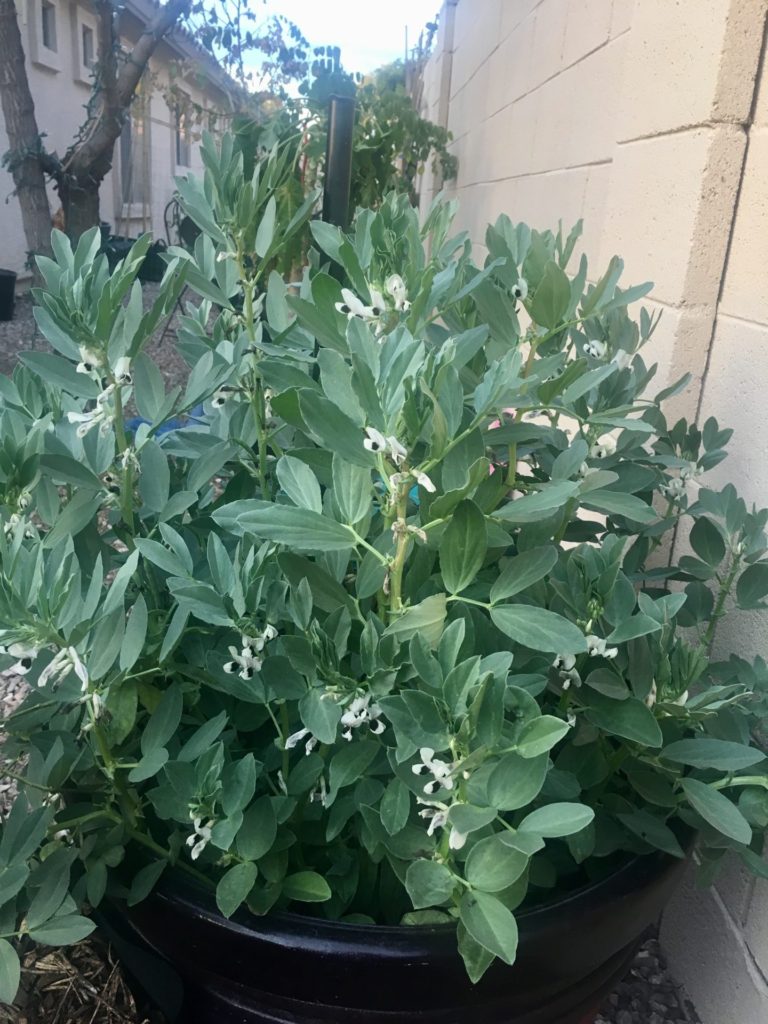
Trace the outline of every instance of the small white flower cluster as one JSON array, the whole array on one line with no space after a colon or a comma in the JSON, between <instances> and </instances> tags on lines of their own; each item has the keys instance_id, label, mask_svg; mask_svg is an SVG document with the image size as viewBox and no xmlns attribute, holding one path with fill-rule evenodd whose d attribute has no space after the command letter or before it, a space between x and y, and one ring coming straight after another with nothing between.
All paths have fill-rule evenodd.
<instances>
[{"instance_id":1,"label":"small white flower cluster","mask_svg":"<svg viewBox=\"0 0 768 1024\"><path fill-rule=\"evenodd\" d=\"M445 761L435 757L435 752L433 748L424 747L419 750L420 761L412 766L412 773L418 776L428 774L433 777L423 786L423 792L427 795L433 795L440 788L450 791L454 788L454 773L457 767L455 763Z\"/></svg>"},{"instance_id":2,"label":"small white flower cluster","mask_svg":"<svg viewBox=\"0 0 768 1024\"><path fill-rule=\"evenodd\" d=\"M557 671L562 684L562 690L568 690L572 685L581 686L582 682L581 677L576 667L576 657L572 654L558 654L551 665Z\"/></svg>"},{"instance_id":3,"label":"small white flower cluster","mask_svg":"<svg viewBox=\"0 0 768 1024\"><path fill-rule=\"evenodd\" d=\"M449 815L450 807L445 803L427 801L417 798L417 803L423 805L424 809L418 812L420 817L429 821L427 835L431 836L439 828L445 828L449 823ZM455 826L451 826L449 837L449 847L453 850L458 850L464 847L467 839L467 835L458 831Z\"/></svg>"},{"instance_id":4,"label":"small white flower cluster","mask_svg":"<svg viewBox=\"0 0 768 1024\"><path fill-rule=\"evenodd\" d=\"M19 660L7 671L20 675L26 675L31 669L38 654L38 649L23 643L13 643L8 645L0 645L0 654L9 655Z\"/></svg>"},{"instance_id":5,"label":"small white flower cluster","mask_svg":"<svg viewBox=\"0 0 768 1024\"><path fill-rule=\"evenodd\" d=\"M596 359L603 359L607 352L607 347L606 343L598 339L593 339L586 342L582 347L585 354L590 357Z\"/></svg>"},{"instance_id":6,"label":"small white flower cluster","mask_svg":"<svg viewBox=\"0 0 768 1024\"><path fill-rule=\"evenodd\" d=\"M317 738L307 728L303 728L288 736L283 747L286 751L295 748L300 742L306 738L305 747L305 755L310 755L319 742Z\"/></svg>"},{"instance_id":7,"label":"small white flower cluster","mask_svg":"<svg viewBox=\"0 0 768 1024\"><path fill-rule=\"evenodd\" d=\"M24 527L23 533L25 539L34 539L37 534L35 530L26 520L23 516L15 512L10 515L8 519L3 525L3 530L6 537L15 532L18 527L23 523Z\"/></svg>"},{"instance_id":8,"label":"small white flower cluster","mask_svg":"<svg viewBox=\"0 0 768 1024\"><path fill-rule=\"evenodd\" d=\"M260 670L263 662L261 655L266 644L277 637L278 631L274 626L267 624L264 629L253 636L245 634L241 636L241 648L239 652L235 646L229 646L228 651L232 658L223 665L224 673L231 674L237 673L242 680L251 680L255 673Z\"/></svg>"},{"instance_id":9,"label":"small white flower cluster","mask_svg":"<svg viewBox=\"0 0 768 1024\"><path fill-rule=\"evenodd\" d=\"M310 803L320 802L321 806L326 807L328 803L329 795L324 774L321 774L317 784L314 789L310 792L309 797Z\"/></svg>"},{"instance_id":10,"label":"small white flower cluster","mask_svg":"<svg viewBox=\"0 0 768 1024\"><path fill-rule=\"evenodd\" d=\"M81 683L82 692L86 692L89 684L89 677L88 672L77 651L72 645L59 650L51 661L43 670L38 679L37 687L44 687L50 680L56 683L61 682L71 671L75 672Z\"/></svg>"},{"instance_id":11,"label":"small white flower cluster","mask_svg":"<svg viewBox=\"0 0 768 1024\"><path fill-rule=\"evenodd\" d=\"M407 449L393 436L385 436L374 427L365 427L366 437L363 442L364 448L372 453L385 455L391 459L395 466L401 466L407 457Z\"/></svg>"},{"instance_id":12,"label":"small white flower cluster","mask_svg":"<svg viewBox=\"0 0 768 1024\"><path fill-rule=\"evenodd\" d=\"M527 280L521 277L512 288L512 293L515 299L519 301L523 301L528 297L529 290Z\"/></svg>"},{"instance_id":13,"label":"small white flower cluster","mask_svg":"<svg viewBox=\"0 0 768 1024\"><path fill-rule=\"evenodd\" d=\"M598 459L605 459L615 454L617 449L617 443L614 437L608 434L603 436L596 442L592 444L589 450L590 457Z\"/></svg>"},{"instance_id":14,"label":"small white flower cluster","mask_svg":"<svg viewBox=\"0 0 768 1024\"><path fill-rule=\"evenodd\" d=\"M193 827L193 834L188 837L185 844L192 849L190 855L193 861L198 859L210 841L212 834L212 830L215 824L215 820L211 818L204 824L201 816L193 816L190 811Z\"/></svg>"},{"instance_id":15,"label":"small white flower cluster","mask_svg":"<svg viewBox=\"0 0 768 1024\"><path fill-rule=\"evenodd\" d=\"M109 401L115 389L115 385L110 384L96 397L96 407L88 412L80 413L71 411L67 413L67 421L73 424L78 424L76 432L78 438L84 438L94 427L98 426L101 435L105 436L108 432L114 419L114 412L109 405Z\"/></svg>"},{"instance_id":16,"label":"small white flower cluster","mask_svg":"<svg viewBox=\"0 0 768 1024\"><path fill-rule=\"evenodd\" d=\"M690 462L688 465L681 468L678 476L669 478L668 483L660 485L659 490L672 501L678 501L685 495L688 482L694 480L703 474L703 470L699 468L696 462Z\"/></svg>"},{"instance_id":17,"label":"small white flower cluster","mask_svg":"<svg viewBox=\"0 0 768 1024\"><path fill-rule=\"evenodd\" d=\"M392 300L389 304L380 289L372 285L367 286L370 296L370 305L366 305L350 289L344 288L341 291L343 301L335 304L335 309L349 320L357 318L369 323L377 325L377 334L381 333L382 327L380 320L387 311L388 305L397 312L405 312L409 310L410 306L404 281L400 275L394 274L389 276L384 285L384 290Z\"/></svg>"},{"instance_id":18,"label":"small white flower cluster","mask_svg":"<svg viewBox=\"0 0 768 1024\"><path fill-rule=\"evenodd\" d=\"M354 697L341 716L342 738L350 742L353 738L353 732L366 724L372 734L379 735L385 731L386 725L381 719L383 713L382 709L372 698L370 693Z\"/></svg>"},{"instance_id":19,"label":"small white flower cluster","mask_svg":"<svg viewBox=\"0 0 768 1024\"><path fill-rule=\"evenodd\" d=\"M596 657L600 656L610 660L614 659L618 654L618 648L614 647L609 648L605 639L592 635L587 635L586 639L588 650L590 657Z\"/></svg>"}]
</instances>

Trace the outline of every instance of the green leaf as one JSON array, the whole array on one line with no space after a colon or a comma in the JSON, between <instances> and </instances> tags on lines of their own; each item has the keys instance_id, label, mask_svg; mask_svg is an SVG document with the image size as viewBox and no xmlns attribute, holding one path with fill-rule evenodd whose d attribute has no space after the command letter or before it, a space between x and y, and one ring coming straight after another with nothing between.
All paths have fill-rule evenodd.
<instances>
[{"instance_id":1,"label":"green leaf","mask_svg":"<svg viewBox=\"0 0 768 1024\"><path fill-rule=\"evenodd\" d=\"M482 892L465 892L460 904L460 920L473 939L486 949L509 965L515 963L518 941L518 928L512 912L496 897Z\"/></svg>"},{"instance_id":2,"label":"green leaf","mask_svg":"<svg viewBox=\"0 0 768 1024\"><path fill-rule=\"evenodd\" d=\"M606 379L618 370L617 364L609 363L582 374L564 390L561 399L563 405L570 405L598 386Z\"/></svg>"},{"instance_id":3,"label":"green leaf","mask_svg":"<svg viewBox=\"0 0 768 1024\"><path fill-rule=\"evenodd\" d=\"M188 576L187 568L178 555L160 543L146 538L135 538L135 546L143 557L171 575L183 578Z\"/></svg>"},{"instance_id":4,"label":"green leaf","mask_svg":"<svg viewBox=\"0 0 768 1024\"><path fill-rule=\"evenodd\" d=\"M324 902L330 899L332 895L331 889L325 879L319 874L313 871L302 871L288 876L284 880L282 890L284 895L293 900L303 902Z\"/></svg>"},{"instance_id":5,"label":"green leaf","mask_svg":"<svg viewBox=\"0 0 768 1024\"><path fill-rule=\"evenodd\" d=\"M247 898L256 881L258 871L255 863L249 862L237 863L225 873L218 883L215 896L218 909L228 919Z\"/></svg>"},{"instance_id":6,"label":"green leaf","mask_svg":"<svg viewBox=\"0 0 768 1024\"><path fill-rule=\"evenodd\" d=\"M257 860L264 856L273 846L277 832L277 824L275 812L271 799L266 796L262 796L245 812L242 825L237 834L236 841L237 850L241 857L251 860Z\"/></svg>"},{"instance_id":7,"label":"green leaf","mask_svg":"<svg viewBox=\"0 0 768 1024\"><path fill-rule=\"evenodd\" d=\"M96 927L94 922L78 914L70 914L53 918L43 926L30 931L29 935L32 940L39 943L54 946L72 945L80 941L92 933Z\"/></svg>"},{"instance_id":8,"label":"green leaf","mask_svg":"<svg viewBox=\"0 0 768 1024\"><path fill-rule=\"evenodd\" d=\"M169 863L162 859L147 865L139 870L132 880L130 890L126 900L128 906L134 906L143 901L151 893Z\"/></svg>"},{"instance_id":9,"label":"green leaf","mask_svg":"<svg viewBox=\"0 0 768 1024\"><path fill-rule=\"evenodd\" d=\"M726 554L725 542L720 532L712 521L703 517L696 520L690 533L689 538L691 546L696 554L705 562L714 568L720 565Z\"/></svg>"},{"instance_id":10,"label":"green leaf","mask_svg":"<svg viewBox=\"0 0 768 1024\"><path fill-rule=\"evenodd\" d=\"M167 749L163 747L153 749L144 755L142 757L136 766L129 771L128 777L130 782L140 782L151 778L159 772L169 760L169 754Z\"/></svg>"},{"instance_id":11,"label":"green leaf","mask_svg":"<svg viewBox=\"0 0 768 1024\"><path fill-rule=\"evenodd\" d=\"M306 463L294 457L284 455L278 461L276 469L278 480L282 489L295 505L318 514L322 514L322 498L319 483L314 473Z\"/></svg>"},{"instance_id":12,"label":"green leaf","mask_svg":"<svg viewBox=\"0 0 768 1024\"><path fill-rule=\"evenodd\" d=\"M619 625L606 639L607 644L616 644L626 642L658 631L662 628L662 624L644 613L638 613Z\"/></svg>"},{"instance_id":13,"label":"green leaf","mask_svg":"<svg viewBox=\"0 0 768 1024\"><path fill-rule=\"evenodd\" d=\"M403 829L408 821L411 805L411 794L407 786L399 778L393 778L389 782L381 800L379 807L382 823L389 835L395 835Z\"/></svg>"},{"instance_id":14,"label":"green leaf","mask_svg":"<svg viewBox=\"0 0 768 1024\"><path fill-rule=\"evenodd\" d=\"M513 751L502 756L490 774L487 785L487 793L488 803L499 810L515 810L529 804L540 792L546 776L549 761L547 754L534 758L524 758Z\"/></svg>"},{"instance_id":15,"label":"green leaf","mask_svg":"<svg viewBox=\"0 0 768 1024\"><path fill-rule=\"evenodd\" d=\"M743 845L748 845L752 838L752 829L741 811L722 793L703 782L685 777L680 783L689 802L695 811L709 824L724 835Z\"/></svg>"},{"instance_id":16,"label":"green leaf","mask_svg":"<svg viewBox=\"0 0 768 1024\"><path fill-rule=\"evenodd\" d=\"M176 760L183 762L193 762L205 752L216 740L227 724L227 711L223 711L202 724L186 741L177 755Z\"/></svg>"},{"instance_id":17,"label":"green leaf","mask_svg":"<svg viewBox=\"0 0 768 1024\"><path fill-rule=\"evenodd\" d=\"M268 201L257 230L254 246L256 254L263 259L269 251L272 245L275 235L277 208L275 196L271 195Z\"/></svg>"},{"instance_id":18,"label":"green leaf","mask_svg":"<svg viewBox=\"0 0 768 1024\"><path fill-rule=\"evenodd\" d=\"M363 447L364 432L332 402L318 393L309 389L298 391L301 415L313 436L322 447L337 454L339 458L367 468L372 467L375 463L374 455Z\"/></svg>"},{"instance_id":19,"label":"green leaf","mask_svg":"<svg viewBox=\"0 0 768 1024\"><path fill-rule=\"evenodd\" d=\"M99 492L105 487L99 477L84 463L66 455L52 454L43 454L40 459L40 469L57 482L72 483ZM75 494L73 499L79 495Z\"/></svg>"},{"instance_id":20,"label":"green leaf","mask_svg":"<svg viewBox=\"0 0 768 1024\"><path fill-rule=\"evenodd\" d=\"M367 769L381 748L378 743L371 740L359 740L347 744L337 751L331 759L329 770L330 794L332 800L340 789L357 782L363 777Z\"/></svg>"},{"instance_id":21,"label":"green leaf","mask_svg":"<svg viewBox=\"0 0 768 1024\"><path fill-rule=\"evenodd\" d=\"M77 372L72 364L59 356L42 352L21 352L17 358L42 380L51 386L63 390L76 397L92 399L97 397L101 389L96 381L87 374Z\"/></svg>"},{"instance_id":22,"label":"green leaf","mask_svg":"<svg viewBox=\"0 0 768 1024\"><path fill-rule=\"evenodd\" d=\"M405 883L406 889L415 909L423 909L429 907L438 906L449 900L457 883L450 870L444 865L431 860L421 859L409 864L406 874Z\"/></svg>"},{"instance_id":23,"label":"green leaf","mask_svg":"<svg viewBox=\"0 0 768 1024\"><path fill-rule=\"evenodd\" d=\"M18 990L20 979L20 963L17 953L7 940L0 938L0 1003L11 1004L14 1000Z\"/></svg>"},{"instance_id":24,"label":"green leaf","mask_svg":"<svg viewBox=\"0 0 768 1024\"><path fill-rule=\"evenodd\" d=\"M659 748L663 741L660 727L651 710L642 701L632 698L622 701L613 700L592 690L588 695L584 693L584 700L589 703L584 714L587 720L607 734L621 737L648 747Z\"/></svg>"},{"instance_id":25,"label":"green leaf","mask_svg":"<svg viewBox=\"0 0 768 1024\"><path fill-rule=\"evenodd\" d=\"M342 708L332 699L322 699L322 694L326 691L318 687L311 687L299 702L299 712L304 726L322 743L330 744L336 741L337 728L342 714Z\"/></svg>"},{"instance_id":26,"label":"green leaf","mask_svg":"<svg viewBox=\"0 0 768 1024\"><path fill-rule=\"evenodd\" d=\"M244 530L262 539L269 540L282 544L295 551L338 551L352 548L354 543L353 535L348 527L335 521L328 516L302 508L296 508L286 505L275 504L268 507L242 513L237 520Z\"/></svg>"},{"instance_id":27,"label":"green leaf","mask_svg":"<svg viewBox=\"0 0 768 1024\"><path fill-rule=\"evenodd\" d=\"M537 324L550 329L555 328L562 320L568 308L570 301L570 284L569 279L555 261L551 260L545 266L542 278L528 306L528 310L532 320Z\"/></svg>"},{"instance_id":28,"label":"green leaf","mask_svg":"<svg viewBox=\"0 0 768 1024\"><path fill-rule=\"evenodd\" d=\"M568 723L554 716L542 715L526 723L520 732L516 746L517 751L523 758L531 758L546 753L556 745L570 730Z\"/></svg>"},{"instance_id":29,"label":"green leaf","mask_svg":"<svg viewBox=\"0 0 768 1024\"><path fill-rule=\"evenodd\" d=\"M349 462L334 453L332 465L332 474L334 494L344 523L354 525L364 518L372 509L372 483L370 469Z\"/></svg>"},{"instance_id":30,"label":"green leaf","mask_svg":"<svg viewBox=\"0 0 768 1024\"><path fill-rule=\"evenodd\" d=\"M139 478L139 493L146 507L153 512L162 512L168 502L170 487L170 471L167 459L159 444L153 439L149 438L141 449L140 456L141 472Z\"/></svg>"},{"instance_id":31,"label":"green leaf","mask_svg":"<svg viewBox=\"0 0 768 1024\"><path fill-rule=\"evenodd\" d=\"M660 757L667 761L703 769L710 768L730 772L753 766L765 760L766 754L759 749L735 742L703 737L682 740L671 743L662 750Z\"/></svg>"},{"instance_id":32,"label":"green leaf","mask_svg":"<svg viewBox=\"0 0 768 1024\"><path fill-rule=\"evenodd\" d=\"M586 638L578 627L560 615L545 609L521 604L495 606L491 610L491 617L496 627L516 642L533 650L561 654L578 653L586 650Z\"/></svg>"},{"instance_id":33,"label":"green leaf","mask_svg":"<svg viewBox=\"0 0 768 1024\"><path fill-rule=\"evenodd\" d=\"M451 594L455 594L465 589L474 579L482 566L487 550L487 531L484 514L471 500L463 500L456 509L442 537L440 544L440 562L444 584Z\"/></svg>"},{"instance_id":34,"label":"green leaf","mask_svg":"<svg viewBox=\"0 0 768 1024\"><path fill-rule=\"evenodd\" d=\"M630 831L655 848L660 849L674 857L683 858L685 855L674 833L660 818L645 810L636 810L630 813L620 813L616 816Z\"/></svg>"},{"instance_id":35,"label":"green leaf","mask_svg":"<svg viewBox=\"0 0 768 1024\"><path fill-rule=\"evenodd\" d=\"M490 601L494 603L516 595L547 576L558 560L558 550L552 545L528 549L506 561L502 571L490 589Z\"/></svg>"},{"instance_id":36,"label":"green leaf","mask_svg":"<svg viewBox=\"0 0 768 1024\"><path fill-rule=\"evenodd\" d=\"M385 636L395 636L400 643L409 641L418 631L432 648L436 647L442 634L446 613L446 594L438 594L427 598L419 604L408 609L388 626L384 633Z\"/></svg>"},{"instance_id":37,"label":"green leaf","mask_svg":"<svg viewBox=\"0 0 768 1024\"><path fill-rule=\"evenodd\" d=\"M580 500L583 506L592 510L604 513L623 516L633 521L643 523L655 521L658 517L654 509L635 495L604 489L596 489L583 494Z\"/></svg>"},{"instance_id":38,"label":"green leaf","mask_svg":"<svg viewBox=\"0 0 768 1024\"><path fill-rule=\"evenodd\" d=\"M465 864L465 877L473 888L486 892L499 892L511 886L525 872L530 858L524 853L505 844L501 835L494 835L480 840L471 849Z\"/></svg>"},{"instance_id":39,"label":"green leaf","mask_svg":"<svg viewBox=\"0 0 768 1024\"><path fill-rule=\"evenodd\" d=\"M494 960L493 954L482 946L468 933L466 928L459 922L457 930L458 949L463 961L468 976L473 984L477 983Z\"/></svg>"},{"instance_id":40,"label":"green leaf","mask_svg":"<svg viewBox=\"0 0 768 1024\"><path fill-rule=\"evenodd\" d=\"M521 523L535 522L552 514L564 505L577 494L579 485L575 482L568 480L543 485L537 492L509 501L494 513L494 517L505 522Z\"/></svg>"},{"instance_id":41,"label":"green leaf","mask_svg":"<svg viewBox=\"0 0 768 1024\"><path fill-rule=\"evenodd\" d=\"M30 870L26 863L18 863L4 868L0 870L0 907L9 902L19 893L24 886L30 874Z\"/></svg>"},{"instance_id":42,"label":"green leaf","mask_svg":"<svg viewBox=\"0 0 768 1024\"><path fill-rule=\"evenodd\" d=\"M146 754L165 745L175 733L180 722L183 708L183 699L181 687L177 685L172 685L163 694L143 731L140 742L142 754Z\"/></svg>"},{"instance_id":43,"label":"green leaf","mask_svg":"<svg viewBox=\"0 0 768 1024\"><path fill-rule=\"evenodd\" d=\"M30 930L42 925L57 913L68 891L71 865L75 857L74 853L67 849L60 849L51 854L34 872L33 883L39 886L26 914L27 925Z\"/></svg>"},{"instance_id":44,"label":"green leaf","mask_svg":"<svg viewBox=\"0 0 768 1024\"><path fill-rule=\"evenodd\" d=\"M573 835L585 828L594 820L595 815L593 809L577 803L563 802L549 804L533 811L524 818L518 827L519 831L531 833L547 838L556 838Z\"/></svg>"},{"instance_id":45,"label":"green leaf","mask_svg":"<svg viewBox=\"0 0 768 1024\"><path fill-rule=\"evenodd\" d=\"M120 649L119 664L121 671L127 671L132 668L141 654L146 637L148 621L148 612L144 596L140 593L135 600L130 613Z\"/></svg>"},{"instance_id":46,"label":"green leaf","mask_svg":"<svg viewBox=\"0 0 768 1024\"><path fill-rule=\"evenodd\" d=\"M747 567L738 579L736 586L736 596L739 607L743 609L764 608L762 601L768 594L768 562L757 562Z\"/></svg>"}]
</instances>

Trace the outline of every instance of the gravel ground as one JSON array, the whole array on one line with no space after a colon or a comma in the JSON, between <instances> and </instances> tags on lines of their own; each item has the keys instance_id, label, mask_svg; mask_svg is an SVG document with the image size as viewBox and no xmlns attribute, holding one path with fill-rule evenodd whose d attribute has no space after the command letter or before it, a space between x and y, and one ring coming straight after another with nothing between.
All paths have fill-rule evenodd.
<instances>
[{"instance_id":1,"label":"gravel ground","mask_svg":"<svg viewBox=\"0 0 768 1024\"><path fill-rule=\"evenodd\" d=\"M25 960L21 1006L9 1009L0 1008L0 1024L118 1024L143 1024L109 949L97 940L88 940L71 951L58 950L41 957L32 955ZM595 1020L595 1024L698 1024L700 1018L669 974L657 940L651 939L643 946L627 976L608 999ZM31 295L18 298L14 321L0 324L0 373L11 372L19 352L30 349L49 349L33 321ZM160 342L161 327L148 349L166 378L168 385L183 383L189 370L173 348L173 329L179 317L175 314L164 341ZM23 698L25 685L22 679L9 673L0 673L0 718L10 714ZM14 783L3 778L0 765L0 817L8 811L15 792ZM144 286L145 304L150 303L157 293L157 285Z\"/></svg>"}]
</instances>

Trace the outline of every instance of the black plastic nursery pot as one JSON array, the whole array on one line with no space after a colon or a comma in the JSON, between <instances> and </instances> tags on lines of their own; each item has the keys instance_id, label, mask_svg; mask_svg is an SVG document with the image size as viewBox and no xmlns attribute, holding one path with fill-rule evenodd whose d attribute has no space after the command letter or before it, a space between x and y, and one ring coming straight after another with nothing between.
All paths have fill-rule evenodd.
<instances>
[{"instance_id":1,"label":"black plastic nursery pot","mask_svg":"<svg viewBox=\"0 0 768 1024\"><path fill-rule=\"evenodd\" d=\"M645 933L658 919L687 863L660 853L632 859L612 875L557 902L519 913L520 941L517 961L511 968L496 961L476 986L469 982L457 950L452 926L406 927L353 925L286 913L272 913L262 918L240 911L230 920L221 917L209 895L176 880L136 907L109 910L107 921L124 964L145 992L149 993L172 1024L408 1024L587 1024L630 963Z\"/></svg>"},{"instance_id":2,"label":"black plastic nursery pot","mask_svg":"<svg viewBox=\"0 0 768 1024\"><path fill-rule=\"evenodd\" d=\"M0 269L0 321L11 321L14 315L15 297L15 289L17 277L16 273L10 270L4 269Z\"/></svg>"}]
</instances>

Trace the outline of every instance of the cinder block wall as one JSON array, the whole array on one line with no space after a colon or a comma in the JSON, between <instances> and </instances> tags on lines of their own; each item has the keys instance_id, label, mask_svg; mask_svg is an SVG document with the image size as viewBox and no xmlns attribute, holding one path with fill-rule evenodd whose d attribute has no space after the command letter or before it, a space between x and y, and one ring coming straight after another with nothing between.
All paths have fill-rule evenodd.
<instances>
[{"instance_id":1,"label":"cinder block wall","mask_svg":"<svg viewBox=\"0 0 768 1024\"><path fill-rule=\"evenodd\" d=\"M626 260L625 283L655 280L650 305L664 312L648 358L659 363L660 383L692 371L694 384L678 404L681 415L713 415L736 430L729 460L708 478L715 487L731 479L749 501L768 504L768 442L764 396L768 382L768 68L764 59L768 0L444 0L435 52L425 69L423 103L427 115L452 130L460 175L445 190L461 199L460 226L468 229L482 257L484 226L502 212L541 228L585 218L582 245L594 280L615 252ZM665 916L662 936L675 975L685 984L705 1024L765 1024L768 1020L768 881L754 881L732 864L714 889L701 892L690 877ZM740 614L718 638L719 653L768 651L768 624L762 616ZM424 207L441 186L428 169L421 186Z\"/></svg>"}]
</instances>

